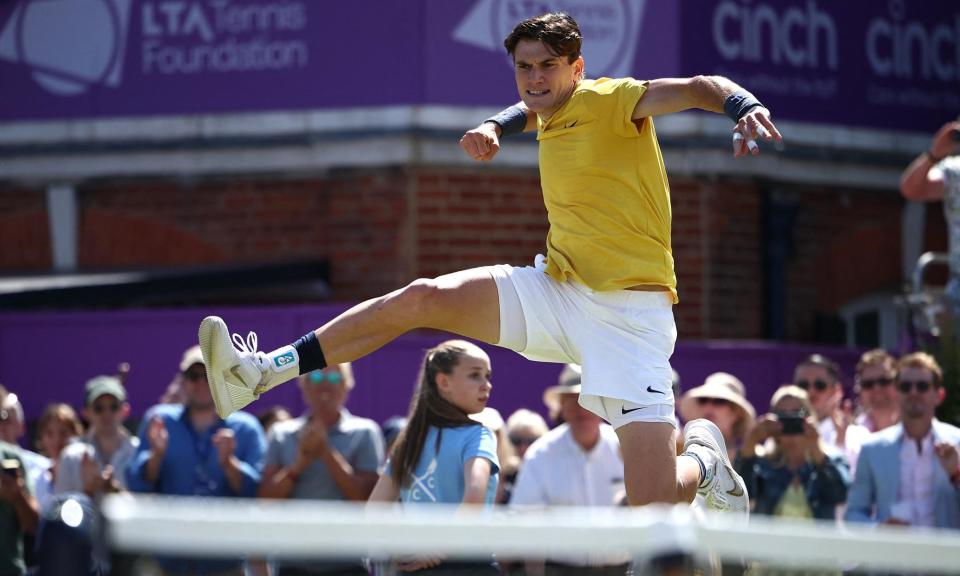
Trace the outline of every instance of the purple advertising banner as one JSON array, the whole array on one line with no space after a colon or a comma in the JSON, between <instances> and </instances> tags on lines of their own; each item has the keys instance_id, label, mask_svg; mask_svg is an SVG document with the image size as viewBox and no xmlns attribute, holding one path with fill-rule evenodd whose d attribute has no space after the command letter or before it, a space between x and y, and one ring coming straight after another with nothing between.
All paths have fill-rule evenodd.
<instances>
[{"instance_id":1,"label":"purple advertising banner","mask_svg":"<svg viewBox=\"0 0 960 576\"><path fill-rule=\"evenodd\" d=\"M647 0L433 0L323 2L305 0L8 0L0 6L0 121L120 117L405 105L501 105L517 99L509 61L501 42L517 20L549 10L567 10L579 20L585 37L584 53L588 75L650 77L720 73L744 82L781 118L882 128L930 130L960 111L960 5L954 2L909 2L905 0L684 0L676 3Z\"/></svg>"},{"instance_id":2,"label":"purple advertising banner","mask_svg":"<svg viewBox=\"0 0 960 576\"><path fill-rule=\"evenodd\" d=\"M748 87L782 117L814 122L832 122L850 125L932 131L960 113L960 5L956 2L923 2L904 0L863 0L839 2L824 0L683 0L680 20L683 24L682 74L702 73L703 69L730 77Z\"/></svg>"}]
</instances>

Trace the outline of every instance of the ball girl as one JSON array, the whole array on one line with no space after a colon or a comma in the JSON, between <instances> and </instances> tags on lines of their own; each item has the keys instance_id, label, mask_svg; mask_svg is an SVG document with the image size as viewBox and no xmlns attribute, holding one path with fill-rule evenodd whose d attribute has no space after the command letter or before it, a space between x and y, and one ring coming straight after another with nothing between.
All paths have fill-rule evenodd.
<instances>
[{"instance_id":1,"label":"ball girl","mask_svg":"<svg viewBox=\"0 0 960 576\"><path fill-rule=\"evenodd\" d=\"M481 412L487 404L492 386L490 382L490 359L485 352L474 344L461 340L449 340L426 352L418 384L408 414L408 423L391 450L386 467L371 495L370 502L401 502L405 505L436 504L459 504L473 507L494 505L499 469L496 440L492 431L471 419L469 415ZM395 568L400 571L435 576L448 574L495 575L500 573L492 558L470 562L445 561L442 557L416 557L396 560Z\"/></svg>"}]
</instances>

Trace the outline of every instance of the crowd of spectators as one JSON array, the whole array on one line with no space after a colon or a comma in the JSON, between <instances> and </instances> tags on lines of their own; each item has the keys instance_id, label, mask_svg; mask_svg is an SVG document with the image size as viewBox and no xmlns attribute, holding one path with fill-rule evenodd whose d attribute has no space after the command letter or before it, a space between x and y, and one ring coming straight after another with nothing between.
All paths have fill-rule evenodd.
<instances>
[{"instance_id":1,"label":"crowd of spectators","mask_svg":"<svg viewBox=\"0 0 960 576\"><path fill-rule=\"evenodd\" d=\"M94 376L86 383L80 415L67 404L50 404L36 420L35 453L25 448L26 419L16 393L0 388L0 574L43 574L50 540L62 534L56 523L68 497L89 510L103 494L123 492L196 496L367 501L389 457L391 445L407 423L401 415L380 425L345 408L356 382L349 363L302 375L297 381L307 410L296 418L283 406L266 406L257 417L241 411L221 420L215 413L199 348L193 347L184 352L175 381L164 400L146 412L135 435L124 425L131 414L123 374ZM754 514L845 522L894 524L904 526L960 529L960 429L936 419L935 411L945 397L942 370L933 357L919 352L896 358L882 350L870 350L857 363L852 394L846 398L838 365L822 355L812 355L796 365L793 380L776 389L766 410L756 410L737 375L718 371L677 397L679 421L711 419L723 433L733 465L746 481ZM580 368L572 364L562 367L557 384L544 390L542 407L532 407L549 415L550 425L536 410L520 409L505 419L491 407L471 416L496 436L499 477L495 504L521 509L529 507L624 505L622 455L613 428L579 405ZM367 574L359 558L294 561L272 558L202 559L164 557L154 560L162 574L257 575ZM628 558L563 556L500 563L504 574L626 574ZM111 567L91 542L71 557L60 547L58 571L67 557L75 574L107 574Z\"/></svg>"}]
</instances>

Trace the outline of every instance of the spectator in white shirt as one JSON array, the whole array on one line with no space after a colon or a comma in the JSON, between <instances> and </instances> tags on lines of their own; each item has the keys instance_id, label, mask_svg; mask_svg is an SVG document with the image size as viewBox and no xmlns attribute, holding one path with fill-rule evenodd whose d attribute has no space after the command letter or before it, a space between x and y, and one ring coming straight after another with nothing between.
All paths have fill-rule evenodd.
<instances>
[{"instance_id":1,"label":"spectator in white shirt","mask_svg":"<svg viewBox=\"0 0 960 576\"><path fill-rule=\"evenodd\" d=\"M795 369L794 384L807 392L818 422L818 431L823 442L845 456L853 472L855 468L861 445L869 434L866 428L853 423L852 408L843 404L843 386L838 365L831 360L819 354L813 354L799 363Z\"/></svg>"},{"instance_id":2,"label":"spectator in white shirt","mask_svg":"<svg viewBox=\"0 0 960 576\"><path fill-rule=\"evenodd\" d=\"M622 458L616 432L596 415L580 406L578 400L580 389L580 367L569 363L560 374L559 385L546 389L543 400L552 413L558 413L565 423L539 438L527 451L515 485L510 505L514 507L581 506L613 507L624 488ZM568 555L548 558L544 569L547 576L560 576L586 574L601 575L621 575L627 572L627 559L592 555ZM539 566L528 565L529 573L538 573Z\"/></svg>"},{"instance_id":3,"label":"spectator in white shirt","mask_svg":"<svg viewBox=\"0 0 960 576\"><path fill-rule=\"evenodd\" d=\"M130 412L126 391L119 378L112 376L97 376L86 383L84 416L91 426L80 442L74 442L63 449L60 456L54 486L55 493L82 492L93 498L103 494L125 490L125 468L134 455L139 444L138 438L130 434L123 424Z\"/></svg>"},{"instance_id":4,"label":"spectator in white shirt","mask_svg":"<svg viewBox=\"0 0 960 576\"><path fill-rule=\"evenodd\" d=\"M858 395L861 412L854 423L862 426L872 433L896 424L900 421L899 395L895 385L896 377L896 359L883 349L875 349L866 352L862 355L856 367L855 390Z\"/></svg>"}]
</instances>

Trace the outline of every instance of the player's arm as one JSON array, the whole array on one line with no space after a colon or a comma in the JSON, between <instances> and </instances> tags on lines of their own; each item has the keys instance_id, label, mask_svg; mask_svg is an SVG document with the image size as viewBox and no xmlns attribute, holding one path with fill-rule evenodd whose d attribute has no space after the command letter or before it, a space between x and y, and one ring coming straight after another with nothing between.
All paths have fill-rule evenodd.
<instances>
[{"instance_id":1,"label":"player's arm","mask_svg":"<svg viewBox=\"0 0 960 576\"><path fill-rule=\"evenodd\" d=\"M770 112L754 96L734 82L722 76L697 76L690 78L664 78L650 81L646 90L635 106L632 116L634 120L692 109L698 109L718 113L726 113L736 124L734 131L734 157L742 156L748 153L759 154L759 149L754 142L758 138L781 140L781 134L770 119Z\"/></svg>"},{"instance_id":2,"label":"player's arm","mask_svg":"<svg viewBox=\"0 0 960 576\"><path fill-rule=\"evenodd\" d=\"M536 129L536 115L528 110L524 104L520 102L503 110L492 117L487 119L478 126L466 132L460 141L460 146L468 156L477 161L483 162L491 160L499 150L499 138Z\"/></svg>"},{"instance_id":3,"label":"player's arm","mask_svg":"<svg viewBox=\"0 0 960 576\"><path fill-rule=\"evenodd\" d=\"M942 171L935 168L939 161L949 155L953 154L957 146L957 134L960 134L960 122L949 122L942 127L933 138L930 148L913 161L903 173L900 184L901 192L906 199L921 201L931 201L943 198L945 185Z\"/></svg>"}]
</instances>

